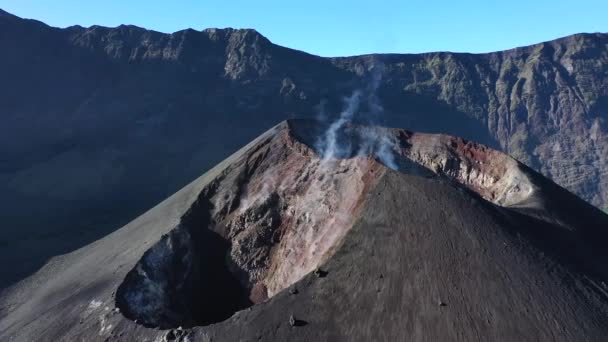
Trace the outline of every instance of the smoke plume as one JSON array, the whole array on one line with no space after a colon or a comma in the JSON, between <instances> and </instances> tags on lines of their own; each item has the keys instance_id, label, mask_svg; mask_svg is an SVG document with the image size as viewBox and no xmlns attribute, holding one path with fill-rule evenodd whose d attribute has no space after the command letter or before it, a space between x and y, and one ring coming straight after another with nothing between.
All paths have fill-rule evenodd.
<instances>
[{"instance_id":1,"label":"smoke plume","mask_svg":"<svg viewBox=\"0 0 608 342\"><path fill-rule=\"evenodd\" d=\"M358 110L362 93L357 90L353 92L351 96L344 99L345 103L345 107L340 114L339 118L331 124L323 136L320 137L315 146L321 152L323 161L326 161L332 158L341 157L349 154L350 149L350 145L348 142L340 144L338 142L338 133L348 122L352 121L353 116ZM345 144L349 144L346 147Z\"/></svg>"},{"instance_id":2,"label":"smoke plume","mask_svg":"<svg viewBox=\"0 0 608 342\"><path fill-rule=\"evenodd\" d=\"M362 89L357 89L348 97L344 98L344 107L337 119L330 124L327 129L317 140L315 147L322 157L322 161L326 162L331 159L370 155L375 157L386 166L392 169L398 169L393 153L397 143L390 139L383 128L368 126L346 134L345 129L348 123L352 122L356 114L360 114L360 120L370 125L376 124L384 110L378 97L377 92L381 84L384 67L383 63L376 63L372 68L368 84ZM316 116L325 119L325 111ZM361 111L362 104L365 104L366 111Z\"/></svg>"}]
</instances>

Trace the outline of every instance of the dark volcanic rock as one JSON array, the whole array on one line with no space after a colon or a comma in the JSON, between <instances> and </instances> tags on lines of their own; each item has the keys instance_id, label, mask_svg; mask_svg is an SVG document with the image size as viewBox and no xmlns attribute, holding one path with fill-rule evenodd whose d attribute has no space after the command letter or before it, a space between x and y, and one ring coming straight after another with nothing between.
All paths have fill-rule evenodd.
<instances>
[{"instance_id":1,"label":"dark volcanic rock","mask_svg":"<svg viewBox=\"0 0 608 342\"><path fill-rule=\"evenodd\" d=\"M605 284L608 279L608 216L519 162L485 146L450 136L414 133L405 130L345 124L337 133L341 141L352 142L339 157L328 157L314 144L315 134L328 128L311 121L290 120L270 130L187 186L130 223L90 245L52 261L36 274L0 295L0 341L150 341L154 340L207 341L265 340L276 341L357 340L508 341L519 340L602 341L608 333L608 300ZM358 153L370 132L389 141L394 169L388 168L380 148L369 154ZM292 288L300 289L297 295L290 294Z\"/></svg>"},{"instance_id":2,"label":"dark volcanic rock","mask_svg":"<svg viewBox=\"0 0 608 342\"><path fill-rule=\"evenodd\" d=\"M107 234L171 194L263 131L285 118L315 116L322 106L329 117L340 110L341 98L360 88L369 97L370 80L382 76L376 95L384 110L380 116L374 107L364 104L355 118L363 122L371 117L384 124L420 131L454 134L504 150L601 209L608 203L606 120L608 116L608 36L601 34L582 34L528 47L487 54L432 53L417 55L375 55L338 58L323 58L274 45L254 30L210 29L202 31L188 30L165 34L131 26L58 29L0 12L0 121L0 216L3 220L0 256L4 266L0 272L0 287L10 284L41 266L51 256L66 253Z\"/></svg>"}]
</instances>

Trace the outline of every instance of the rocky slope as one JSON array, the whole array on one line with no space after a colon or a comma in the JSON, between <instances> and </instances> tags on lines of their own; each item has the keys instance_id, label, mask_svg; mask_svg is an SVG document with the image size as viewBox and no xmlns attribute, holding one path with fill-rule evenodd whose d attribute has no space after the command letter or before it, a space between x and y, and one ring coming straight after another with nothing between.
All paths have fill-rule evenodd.
<instances>
[{"instance_id":1,"label":"rocky slope","mask_svg":"<svg viewBox=\"0 0 608 342\"><path fill-rule=\"evenodd\" d=\"M154 208L117 231L77 251L53 260L35 275L0 295L0 339L4 341L134 341L419 340L464 341L511 340L602 341L608 332L608 272L605 245L608 240L608 216L507 155L487 147L450 136L413 133L407 130L344 124L336 126L309 121L293 120L281 123ZM331 141L342 148L333 154Z\"/></svg>"},{"instance_id":2,"label":"rocky slope","mask_svg":"<svg viewBox=\"0 0 608 342\"><path fill-rule=\"evenodd\" d=\"M7 285L40 267L49 256L65 253L107 234L192 180L270 126L288 117L334 116L342 105L342 98L359 89L365 99L354 118L425 132L441 132L465 137L506 151L596 206L604 207L608 202L606 123L608 116L608 36L603 34L582 34L523 48L481 55L442 53L415 55L377 55L336 58L323 58L277 46L253 30L213 29L165 34L130 26L57 29L0 11L0 104L0 215L3 219L0 258L5 263L0 273L0 286ZM17 253L26 247L31 253Z\"/></svg>"}]
</instances>

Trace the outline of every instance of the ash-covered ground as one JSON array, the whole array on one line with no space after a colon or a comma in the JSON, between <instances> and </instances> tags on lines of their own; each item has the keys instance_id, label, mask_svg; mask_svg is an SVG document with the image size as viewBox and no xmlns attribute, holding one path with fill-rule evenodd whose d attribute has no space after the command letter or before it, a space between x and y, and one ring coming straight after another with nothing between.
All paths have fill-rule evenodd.
<instances>
[{"instance_id":1,"label":"ash-covered ground","mask_svg":"<svg viewBox=\"0 0 608 342\"><path fill-rule=\"evenodd\" d=\"M302 120L282 122L166 200L121 229L77 251L55 259L33 276L1 293L0 339L10 341L111 341L354 340L601 340L608 335L607 256L604 246L608 240L608 216L508 156L479 144L446 135L420 134L400 129L355 125L346 120L330 123Z\"/></svg>"}]
</instances>

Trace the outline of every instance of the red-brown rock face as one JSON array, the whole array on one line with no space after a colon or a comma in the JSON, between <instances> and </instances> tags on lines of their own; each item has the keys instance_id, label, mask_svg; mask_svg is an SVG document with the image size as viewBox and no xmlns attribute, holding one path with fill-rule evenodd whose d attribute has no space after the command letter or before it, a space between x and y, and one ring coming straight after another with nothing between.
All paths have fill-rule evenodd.
<instances>
[{"instance_id":1,"label":"red-brown rock face","mask_svg":"<svg viewBox=\"0 0 608 342\"><path fill-rule=\"evenodd\" d=\"M421 134L413 134L406 140L411 146L402 151L405 156L431 170L437 174L446 176L474 191L487 200L502 206L514 206L526 199L532 194L535 188L528 177L521 169L521 164L507 155L482 145L455 137L443 135Z\"/></svg>"},{"instance_id":2,"label":"red-brown rock face","mask_svg":"<svg viewBox=\"0 0 608 342\"><path fill-rule=\"evenodd\" d=\"M256 289L251 298L253 302L262 300L285 288L316 268L330 255L334 248L349 230L357 216L365 197L385 168L372 158L365 156L343 159L323 160L310 148L296 140L286 130L279 132L272 142L252 154L249 161L257 165L243 185L243 191L237 205L225 217L219 211L217 219L222 225L221 234L232 241L230 256L236 269L244 275L242 279L247 287ZM266 244L260 243L260 236L269 236Z\"/></svg>"}]
</instances>

